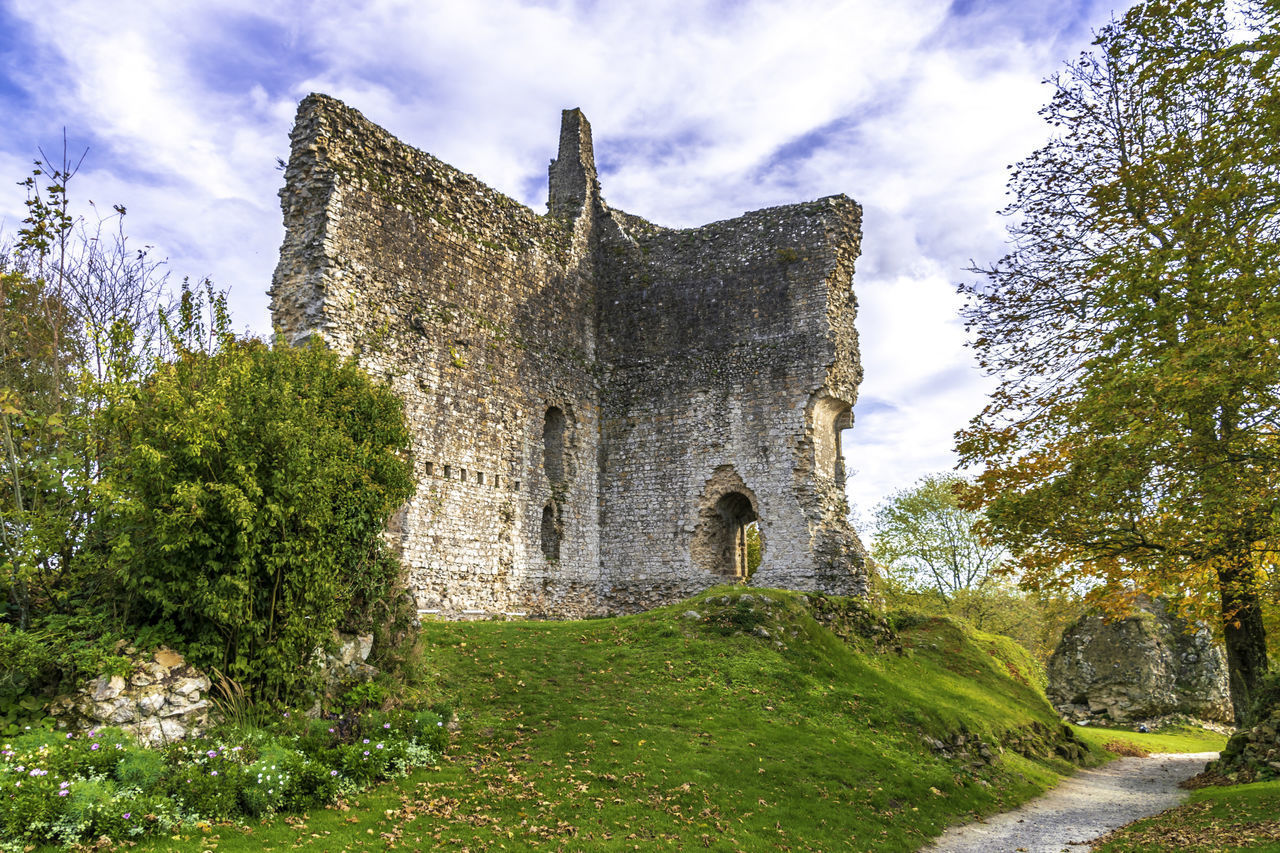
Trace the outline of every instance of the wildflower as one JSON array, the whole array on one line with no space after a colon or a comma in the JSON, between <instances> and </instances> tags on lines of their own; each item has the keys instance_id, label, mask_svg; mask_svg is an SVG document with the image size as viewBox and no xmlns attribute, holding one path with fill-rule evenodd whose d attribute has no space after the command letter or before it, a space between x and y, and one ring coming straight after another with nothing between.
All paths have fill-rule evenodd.
<instances>
[{"instance_id":1,"label":"wildflower","mask_svg":"<svg viewBox=\"0 0 1280 853\"><path fill-rule=\"evenodd\" d=\"M364 738L363 743L366 744L370 743L369 739L365 739Z\"/></svg>"},{"instance_id":2,"label":"wildflower","mask_svg":"<svg viewBox=\"0 0 1280 853\"><path fill-rule=\"evenodd\" d=\"M68 781L64 781L60 784L60 788L68 788L71 783Z\"/></svg>"},{"instance_id":3,"label":"wildflower","mask_svg":"<svg viewBox=\"0 0 1280 853\"><path fill-rule=\"evenodd\" d=\"M443 726L443 722L442 721L438 721L437 724L438 727L442 727Z\"/></svg>"},{"instance_id":4,"label":"wildflower","mask_svg":"<svg viewBox=\"0 0 1280 853\"><path fill-rule=\"evenodd\" d=\"M390 723L384 723L383 729L390 729L391 726Z\"/></svg>"},{"instance_id":5,"label":"wildflower","mask_svg":"<svg viewBox=\"0 0 1280 853\"><path fill-rule=\"evenodd\" d=\"M91 751L95 751L99 749L101 745L96 743L91 746Z\"/></svg>"},{"instance_id":6,"label":"wildflower","mask_svg":"<svg viewBox=\"0 0 1280 853\"><path fill-rule=\"evenodd\" d=\"M123 748L122 744L118 743L115 744L115 749L118 750L122 750Z\"/></svg>"},{"instance_id":7,"label":"wildflower","mask_svg":"<svg viewBox=\"0 0 1280 853\"><path fill-rule=\"evenodd\" d=\"M210 775L216 777L218 774L219 773L215 770L213 771L211 771Z\"/></svg>"},{"instance_id":8,"label":"wildflower","mask_svg":"<svg viewBox=\"0 0 1280 853\"><path fill-rule=\"evenodd\" d=\"M216 757L217 753L216 750L211 750L206 753L208 757L212 758Z\"/></svg>"},{"instance_id":9,"label":"wildflower","mask_svg":"<svg viewBox=\"0 0 1280 853\"><path fill-rule=\"evenodd\" d=\"M368 750L364 750L366 751L363 751L363 755L366 756L370 755L370 753Z\"/></svg>"},{"instance_id":10,"label":"wildflower","mask_svg":"<svg viewBox=\"0 0 1280 853\"><path fill-rule=\"evenodd\" d=\"M378 743L375 748L379 750L383 749L383 743Z\"/></svg>"},{"instance_id":11,"label":"wildflower","mask_svg":"<svg viewBox=\"0 0 1280 853\"><path fill-rule=\"evenodd\" d=\"M70 739L73 737L72 733L69 733L65 735L66 739Z\"/></svg>"},{"instance_id":12,"label":"wildflower","mask_svg":"<svg viewBox=\"0 0 1280 853\"><path fill-rule=\"evenodd\" d=\"M63 789L58 792L59 797L60 796L66 796L69 794L69 790Z\"/></svg>"},{"instance_id":13,"label":"wildflower","mask_svg":"<svg viewBox=\"0 0 1280 853\"><path fill-rule=\"evenodd\" d=\"M127 812L123 814L123 819L127 820L131 819L131 812Z\"/></svg>"},{"instance_id":14,"label":"wildflower","mask_svg":"<svg viewBox=\"0 0 1280 853\"><path fill-rule=\"evenodd\" d=\"M335 769L336 770L331 770L330 776L337 776L339 772Z\"/></svg>"},{"instance_id":15,"label":"wildflower","mask_svg":"<svg viewBox=\"0 0 1280 853\"><path fill-rule=\"evenodd\" d=\"M329 733L334 733L335 731L335 729L331 727L328 729Z\"/></svg>"}]
</instances>

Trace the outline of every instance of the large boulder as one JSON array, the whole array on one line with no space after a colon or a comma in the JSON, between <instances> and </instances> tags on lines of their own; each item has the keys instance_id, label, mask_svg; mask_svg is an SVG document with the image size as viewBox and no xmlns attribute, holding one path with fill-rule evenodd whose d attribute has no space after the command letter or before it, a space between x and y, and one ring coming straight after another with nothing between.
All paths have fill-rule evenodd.
<instances>
[{"instance_id":1,"label":"large boulder","mask_svg":"<svg viewBox=\"0 0 1280 853\"><path fill-rule=\"evenodd\" d=\"M1057 711L1074 719L1106 718L1114 722L1126 723L1180 713L1203 720L1231 723L1233 719L1225 656L1207 628L1201 625L1192 626L1172 612L1164 601L1141 597L1129 616L1111 621L1097 609L1088 612L1067 629L1049 661L1047 696Z\"/></svg>"}]
</instances>

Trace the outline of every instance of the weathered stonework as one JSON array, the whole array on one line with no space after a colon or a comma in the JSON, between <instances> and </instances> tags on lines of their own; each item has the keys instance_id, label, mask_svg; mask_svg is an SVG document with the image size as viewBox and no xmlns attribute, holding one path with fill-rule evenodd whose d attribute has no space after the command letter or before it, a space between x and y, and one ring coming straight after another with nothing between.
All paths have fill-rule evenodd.
<instances>
[{"instance_id":1,"label":"weathered stonework","mask_svg":"<svg viewBox=\"0 0 1280 853\"><path fill-rule=\"evenodd\" d=\"M422 611L454 616L506 613L571 616L640 609L672 601L742 574L744 525L758 523L765 551L751 584L859 595L867 590L864 550L848 522L840 444L860 382L852 275L860 239L860 207L845 196L760 211L695 229L666 229L609 207L600 195L589 126L579 110L564 111L558 156L550 166L549 213L541 216L431 156L405 145L337 100L312 94L300 104L282 202L287 233L271 291L274 321L293 343L317 335L391 383L405 401L419 490L389 527Z\"/></svg>"},{"instance_id":2,"label":"weathered stonework","mask_svg":"<svg viewBox=\"0 0 1280 853\"><path fill-rule=\"evenodd\" d=\"M1234 719L1229 695L1225 655L1206 627L1196 626L1193 630L1162 601L1140 597L1129 617L1109 622L1103 613L1092 609L1066 629L1047 666L1047 697L1059 712L1079 721L1104 717L1117 722L1131 722L1180 713L1204 720L1229 723Z\"/></svg>"},{"instance_id":3,"label":"weathered stonework","mask_svg":"<svg viewBox=\"0 0 1280 853\"><path fill-rule=\"evenodd\" d=\"M105 726L115 726L134 735L142 745L158 746L203 733L209 724L210 706L207 696L210 688L209 678L188 664L179 653L161 648L148 660L137 661L128 677L103 674L75 693L55 699L50 706L50 714L58 720L58 727L77 731L89 731Z\"/></svg>"}]
</instances>

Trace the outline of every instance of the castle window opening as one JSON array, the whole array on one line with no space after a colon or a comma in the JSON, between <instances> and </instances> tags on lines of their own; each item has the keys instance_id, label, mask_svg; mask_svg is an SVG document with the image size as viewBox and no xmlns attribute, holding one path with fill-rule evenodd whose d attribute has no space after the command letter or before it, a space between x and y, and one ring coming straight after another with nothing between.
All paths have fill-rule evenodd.
<instances>
[{"instance_id":1,"label":"castle window opening","mask_svg":"<svg viewBox=\"0 0 1280 853\"><path fill-rule=\"evenodd\" d=\"M476 481L477 485L484 486L484 472L476 472Z\"/></svg>"},{"instance_id":2,"label":"castle window opening","mask_svg":"<svg viewBox=\"0 0 1280 853\"><path fill-rule=\"evenodd\" d=\"M499 489L501 485L501 478L499 474L494 474L492 484L493 489Z\"/></svg>"},{"instance_id":3,"label":"castle window opening","mask_svg":"<svg viewBox=\"0 0 1280 853\"><path fill-rule=\"evenodd\" d=\"M425 463L425 470L426 476L433 476L434 472L434 463L429 461Z\"/></svg>"},{"instance_id":4,"label":"castle window opening","mask_svg":"<svg viewBox=\"0 0 1280 853\"><path fill-rule=\"evenodd\" d=\"M544 452L543 456L544 468L548 481L554 485L564 482L564 447L566 420L563 410L552 405L546 412L543 431Z\"/></svg>"},{"instance_id":5,"label":"castle window opening","mask_svg":"<svg viewBox=\"0 0 1280 853\"><path fill-rule=\"evenodd\" d=\"M852 410L848 403L833 397L823 396L814 403L812 413L812 426L815 458L814 459L815 472L819 477L832 478L843 484L845 477L845 467L842 449L842 435L844 430L852 427Z\"/></svg>"},{"instance_id":6,"label":"castle window opening","mask_svg":"<svg viewBox=\"0 0 1280 853\"><path fill-rule=\"evenodd\" d=\"M452 474L452 470L450 465L445 465L444 468L443 477L446 479L451 479Z\"/></svg>"},{"instance_id":7,"label":"castle window opening","mask_svg":"<svg viewBox=\"0 0 1280 853\"><path fill-rule=\"evenodd\" d=\"M467 470L464 468L459 470L459 482L465 483L467 479Z\"/></svg>"},{"instance_id":8,"label":"castle window opening","mask_svg":"<svg viewBox=\"0 0 1280 853\"><path fill-rule=\"evenodd\" d=\"M732 491L722 495L712 504L702 509L693 548L693 560L706 570L737 581L745 581L760 564L764 551L764 544L758 523L759 519L750 498L742 492Z\"/></svg>"},{"instance_id":9,"label":"castle window opening","mask_svg":"<svg viewBox=\"0 0 1280 853\"><path fill-rule=\"evenodd\" d=\"M558 561L560 557L560 549L562 534L562 526L559 506L554 502L549 502L542 511L541 528L541 547L544 557L550 561Z\"/></svg>"}]
</instances>

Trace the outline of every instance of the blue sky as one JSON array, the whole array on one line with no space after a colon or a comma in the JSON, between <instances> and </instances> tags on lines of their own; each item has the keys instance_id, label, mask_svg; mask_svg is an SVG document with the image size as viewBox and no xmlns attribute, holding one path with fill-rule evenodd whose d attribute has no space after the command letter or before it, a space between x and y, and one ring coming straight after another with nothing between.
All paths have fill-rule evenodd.
<instances>
[{"instance_id":1,"label":"blue sky","mask_svg":"<svg viewBox=\"0 0 1280 853\"><path fill-rule=\"evenodd\" d=\"M952 434L982 407L987 386L965 347L955 287L971 260L986 262L1002 254L1005 167L1042 144L1048 132L1036 114L1050 91L1039 82L1080 51L1124 0L774 0L768 2L456 0L350 3L213 0L205 3L0 0L0 228L11 235L23 216L21 180L38 150L60 151L63 127L74 152L90 151L71 188L74 198L127 206L130 237L168 259L173 278L208 276L230 291L236 324L261 333L270 329L266 293L283 233L277 195L296 103L311 90L339 97L400 137L541 211L545 209L546 163L555 155L560 109L580 106L592 123L604 194L610 204L669 226L693 226L773 205L845 193L864 204L863 252L855 278L865 378L846 446L852 500L862 513L923 475L953 467Z\"/></svg>"}]
</instances>

